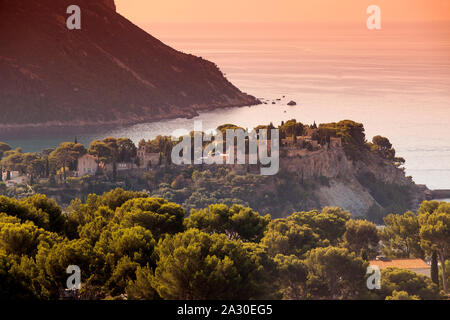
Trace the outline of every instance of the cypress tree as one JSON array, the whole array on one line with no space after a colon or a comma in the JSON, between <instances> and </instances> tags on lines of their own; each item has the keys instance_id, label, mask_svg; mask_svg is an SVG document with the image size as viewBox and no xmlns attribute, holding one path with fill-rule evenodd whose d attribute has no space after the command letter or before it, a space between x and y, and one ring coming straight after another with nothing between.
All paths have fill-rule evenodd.
<instances>
[{"instance_id":1,"label":"cypress tree","mask_svg":"<svg viewBox=\"0 0 450 320\"><path fill-rule=\"evenodd\" d=\"M368 254L366 249L363 249L361 252L361 258L365 261L369 261L369 259Z\"/></svg>"},{"instance_id":2,"label":"cypress tree","mask_svg":"<svg viewBox=\"0 0 450 320\"><path fill-rule=\"evenodd\" d=\"M50 174L50 169L48 157L46 159L45 175L47 178Z\"/></svg>"},{"instance_id":3,"label":"cypress tree","mask_svg":"<svg viewBox=\"0 0 450 320\"><path fill-rule=\"evenodd\" d=\"M435 251L433 251L431 261L431 279L438 287L439 289L439 272L438 265L437 252Z\"/></svg>"}]
</instances>

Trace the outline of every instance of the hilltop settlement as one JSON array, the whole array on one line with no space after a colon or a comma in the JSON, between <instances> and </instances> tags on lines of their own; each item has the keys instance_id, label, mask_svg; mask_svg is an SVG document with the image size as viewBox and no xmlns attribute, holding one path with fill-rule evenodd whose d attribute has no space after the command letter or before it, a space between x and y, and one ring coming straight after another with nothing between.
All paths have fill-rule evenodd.
<instances>
[{"instance_id":1,"label":"hilltop settlement","mask_svg":"<svg viewBox=\"0 0 450 320\"><path fill-rule=\"evenodd\" d=\"M108 138L91 142L87 148L76 141L63 143L55 149L47 149L37 153L23 153L21 149L11 150L7 144L1 144L1 171L0 193L21 198L37 193L42 193L54 198L64 206L76 198L85 199L89 193L102 193L117 187L146 192L182 203L188 210L203 207L213 203L238 204L247 205L276 217L286 216L290 211L320 208L327 206L338 206L350 211L353 215L367 217L376 222L381 222L384 215L391 212L417 209L422 201L430 198L430 191L424 186L416 185L410 177L406 177L402 166L404 159L396 157L395 151L387 138L376 136L371 142L367 142L362 124L347 120L336 123L305 125L293 119L279 124L280 170L275 176L260 176L259 171L260 164L186 165L179 166L171 163L171 152L175 144L170 137L159 136L152 140L141 140L137 146L128 138ZM234 125L226 124L216 129L223 131L240 128ZM272 124L258 126L255 130L276 128Z\"/></svg>"}]
</instances>

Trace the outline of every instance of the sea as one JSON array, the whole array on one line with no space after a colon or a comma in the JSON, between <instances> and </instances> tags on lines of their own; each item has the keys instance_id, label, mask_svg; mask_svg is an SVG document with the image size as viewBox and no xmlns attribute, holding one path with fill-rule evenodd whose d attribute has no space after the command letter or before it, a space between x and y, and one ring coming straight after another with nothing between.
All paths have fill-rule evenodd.
<instances>
[{"instance_id":1,"label":"sea","mask_svg":"<svg viewBox=\"0 0 450 320\"><path fill-rule=\"evenodd\" d=\"M412 176L416 183L425 184L431 189L450 189L450 23L407 23L383 24L381 30L368 30L362 20L360 24L263 24L154 24L146 22L138 24L158 39L180 51L194 54L215 62L230 81L243 91L267 102L258 106L222 109L205 112L193 119L178 119L113 128L71 132L50 133L39 130L0 138L14 147L21 147L24 151L33 152L49 147L56 147L60 142L77 140L87 145L93 140L109 136L128 137L137 142L142 139L151 139L159 135L168 135L179 129L193 130L195 121L202 121L203 129L215 128L220 124L231 123L250 129L258 125L272 123L277 125L286 120L295 119L305 124L332 122L348 119L363 123L368 141L375 135L381 135L389 138L399 156L405 158L406 175ZM291 100L297 102L296 106L286 105Z\"/></svg>"}]
</instances>

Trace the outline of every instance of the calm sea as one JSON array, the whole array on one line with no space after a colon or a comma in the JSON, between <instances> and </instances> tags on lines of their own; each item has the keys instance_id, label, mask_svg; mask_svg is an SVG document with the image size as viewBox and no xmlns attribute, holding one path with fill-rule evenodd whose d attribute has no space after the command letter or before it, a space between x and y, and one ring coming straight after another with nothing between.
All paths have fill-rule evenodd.
<instances>
[{"instance_id":1,"label":"calm sea","mask_svg":"<svg viewBox=\"0 0 450 320\"><path fill-rule=\"evenodd\" d=\"M339 121L343 119L350 119L364 123L368 140L378 134L389 137L399 156L405 157L407 174L412 176L417 183L426 184L431 188L450 188L450 24L383 25L382 31L368 31L362 22L360 26L329 26L280 24L276 25L253 24L204 26L200 25L158 25L146 24L140 25L164 42L181 51L195 54L215 62L235 85L247 93L269 100L269 105L220 110L205 113L192 120L178 119L156 123L143 124L94 133L77 133L78 142L87 143L95 138L110 136L130 137L136 142L143 138L150 139L159 134L170 134L173 130L182 128L193 130L193 120L202 120L204 129L214 128L223 123L232 123L248 128L271 122L278 125L281 121L294 118L304 123ZM21 146L25 151L36 151L46 147L55 147L59 142L74 139L74 133L49 134L38 132L32 134L1 138L15 147ZM286 105L291 99L299 104L293 108Z\"/></svg>"}]
</instances>

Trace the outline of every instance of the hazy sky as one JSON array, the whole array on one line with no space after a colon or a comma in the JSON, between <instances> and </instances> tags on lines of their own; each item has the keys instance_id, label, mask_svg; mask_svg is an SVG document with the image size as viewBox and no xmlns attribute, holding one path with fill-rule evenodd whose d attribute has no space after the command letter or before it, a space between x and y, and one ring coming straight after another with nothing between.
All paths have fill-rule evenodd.
<instances>
[{"instance_id":1,"label":"hazy sky","mask_svg":"<svg viewBox=\"0 0 450 320\"><path fill-rule=\"evenodd\" d=\"M383 21L390 22L450 20L450 0L165 0L161 1L139 0L115 0L118 12L136 23L161 22L228 22L232 23L241 22L333 22L342 21L353 22L366 20L366 8L373 4L380 6Z\"/></svg>"}]
</instances>

